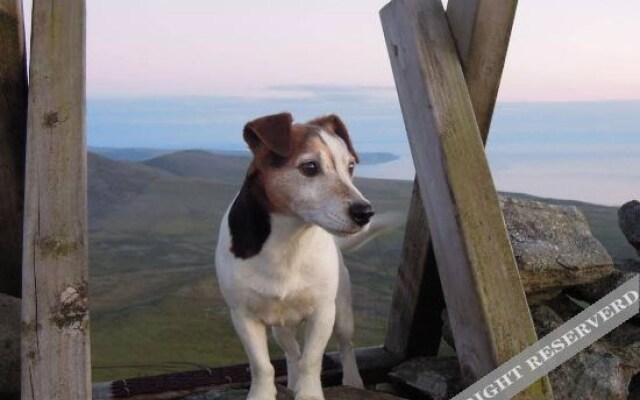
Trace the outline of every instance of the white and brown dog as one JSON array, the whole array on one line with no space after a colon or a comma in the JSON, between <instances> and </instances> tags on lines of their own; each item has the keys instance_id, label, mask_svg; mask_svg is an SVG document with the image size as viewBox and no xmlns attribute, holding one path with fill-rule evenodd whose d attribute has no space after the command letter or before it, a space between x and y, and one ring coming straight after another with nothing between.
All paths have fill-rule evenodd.
<instances>
[{"instance_id":1,"label":"white and brown dog","mask_svg":"<svg viewBox=\"0 0 640 400\"><path fill-rule=\"evenodd\" d=\"M344 123L335 115L318 118L303 124L293 124L291 114L284 113L260 118L246 124L243 135L254 156L241 189L222 220L216 254L216 269L221 291L231 311L232 321L249 358L252 380L248 400L275 400L274 370L269 359L266 329L272 327L273 335L286 354L289 388L294 390L296 400L324 399L320 379L323 354L333 332L339 343L343 372L343 384L358 387L364 386L356 364L352 337L354 328L349 275L343 261L340 245L352 247L365 241L380 229L369 227L374 212L369 202L354 185L352 177L358 158ZM296 337L296 326L306 320L304 348L301 352Z\"/></svg>"}]
</instances>

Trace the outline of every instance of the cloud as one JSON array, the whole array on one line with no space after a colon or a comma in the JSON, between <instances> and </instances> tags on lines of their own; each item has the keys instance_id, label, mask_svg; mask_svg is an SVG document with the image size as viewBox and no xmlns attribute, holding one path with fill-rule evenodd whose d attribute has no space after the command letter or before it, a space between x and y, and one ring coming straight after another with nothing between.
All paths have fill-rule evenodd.
<instances>
[{"instance_id":1,"label":"cloud","mask_svg":"<svg viewBox=\"0 0 640 400\"><path fill-rule=\"evenodd\" d=\"M270 86L265 89L263 93L269 95L274 95L279 98L300 98L312 100L335 101L397 101L396 91L394 87L386 86L369 86L347 85L280 85Z\"/></svg>"}]
</instances>

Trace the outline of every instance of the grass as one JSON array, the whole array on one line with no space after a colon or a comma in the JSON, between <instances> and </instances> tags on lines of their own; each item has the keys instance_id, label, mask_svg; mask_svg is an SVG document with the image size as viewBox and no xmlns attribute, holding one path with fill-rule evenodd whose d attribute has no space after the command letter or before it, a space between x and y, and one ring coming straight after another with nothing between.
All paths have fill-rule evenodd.
<instances>
[{"instance_id":1,"label":"grass","mask_svg":"<svg viewBox=\"0 0 640 400\"><path fill-rule=\"evenodd\" d=\"M93 381L104 381L246 362L246 358L231 326L226 306L219 293L213 263L218 223L239 186L220 180L176 175L166 172L176 168L170 156L165 156L157 169L125 162L108 160L91 155L90 159L90 283ZM398 229L376 239L358 251L345 257L353 281L357 346L377 345L384 341L387 317L397 269L400 260L403 231ZM617 228L616 208L571 202L579 206L586 213L594 233L616 258L625 258L635 256ZM412 182L360 179L357 184L379 211L396 210L407 212ZM198 153L195 170L182 153L179 160L180 172L197 170L199 176L204 176L202 153ZM279 350L272 344L272 355L279 356ZM226 159L225 168L235 164Z\"/></svg>"}]
</instances>

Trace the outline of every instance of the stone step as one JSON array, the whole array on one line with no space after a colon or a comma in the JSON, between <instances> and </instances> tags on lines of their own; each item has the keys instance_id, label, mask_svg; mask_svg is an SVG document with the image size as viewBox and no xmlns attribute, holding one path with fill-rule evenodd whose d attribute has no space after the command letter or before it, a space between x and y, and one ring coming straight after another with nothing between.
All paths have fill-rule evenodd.
<instances>
[{"instance_id":1,"label":"stone step","mask_svg":"<svg viewBox=\"0 0 640 400\"><path fill-rule=\"evenodd\" d=\"M513 250L518 266L523 286L529 297L529 303L537 302L532 300L532 295L542 291L561 290L566 287L591 283L610 275L614 270L613 261L604 247L592 234L585 215L575 207L554 205L532 200L519 199L503 196L500 201Z\"/></svg>"},{"instance_id":2,"label":"stone step","mask_svg":"<svg viewBox=\"0 0 640 400\"><path fill-rule=\"evenodd\" d=\"M401 398L388 394L374 391L362 390L344 386L324 388L325 400L399 400ZM200 394L186 397L182 400L245 400L248 394L248 390L242 389L220 390L216 389ZM295 400L292 392L281 386L278 386L277 400Z\"/></svg>"}]
</instances>

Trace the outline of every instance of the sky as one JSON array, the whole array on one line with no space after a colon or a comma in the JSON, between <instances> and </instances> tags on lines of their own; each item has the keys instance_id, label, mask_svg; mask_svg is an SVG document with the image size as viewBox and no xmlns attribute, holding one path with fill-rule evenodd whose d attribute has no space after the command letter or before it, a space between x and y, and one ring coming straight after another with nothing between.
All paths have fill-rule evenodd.
<instances>
[{"instance_id":1,"label":"sky","mask_svg":"<svg viewBox=\"0 0 640 400\"><path fill-rule=\"evenodd\" d=\"M264 97L279 95L271 88L286 85L394 86L378 13L387 0L280 0L274 1L252 0L87 0L88 92L89 97L115 97L217 95ZM639 98L640 88L638 39L640 35L640 0L520 0L499 99L503 101L549 101L630 99Z\"/></svg>"},{"instance_id":2,"label":"sky","mask_svg":"<svg viewBox=\"0 0 640 400\"><path fill-rule=\"evenodd\" d=\"M391 151L401 157L394 163L359 169L364 176L412 179L413 167L378 14L387 0L259 0L87 0L88 143L92 146L123 147L245 149L239 133L245 122L260 115L288 110L299 121L334 111L346 120L360 151ZM617 205L640 194L640 94L640 0L519 0L487 153L498 189Z\"/></svg>"}]
</instances>

